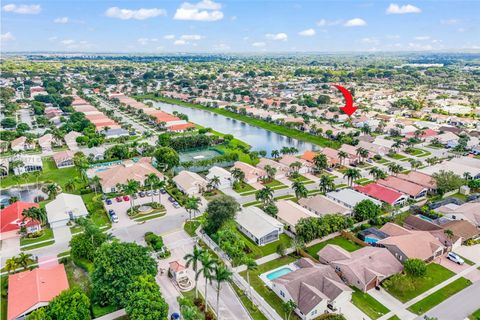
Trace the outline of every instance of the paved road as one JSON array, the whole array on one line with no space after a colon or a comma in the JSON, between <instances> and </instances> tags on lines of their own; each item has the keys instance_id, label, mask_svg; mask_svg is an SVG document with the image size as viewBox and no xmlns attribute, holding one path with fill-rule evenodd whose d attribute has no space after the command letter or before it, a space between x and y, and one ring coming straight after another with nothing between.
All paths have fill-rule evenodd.
<instances>
[{"instance_id":1,"label":"paved road","mask_svg":"<svg viewBox=\"0 0 480 320\"><path fill-rule=\"evenodd\" d=\"M480 282L476 282L469 287L465 289L441 303L430 311L425 314L431 318L436 318L439 320L462 320L466 318L475 311L480 308ZM424 319L423 316L416 318L419 320Z\"/></svg>"}]
</instances>

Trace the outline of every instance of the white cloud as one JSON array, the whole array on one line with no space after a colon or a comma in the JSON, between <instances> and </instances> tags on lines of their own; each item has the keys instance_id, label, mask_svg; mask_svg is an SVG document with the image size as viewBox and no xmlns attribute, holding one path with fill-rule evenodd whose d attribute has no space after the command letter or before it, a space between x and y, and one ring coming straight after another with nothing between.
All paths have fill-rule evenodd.
<instances>
[{"instance_id":1,"label":"white cloud","mask_svg":"<svg viewBox=\"0 0 480 320\"><path fill-rule=\"evenodd\" d=\"M265 47L266 45L266 43L264 42L256 42L252 43L252 46L255 47Z\"/></svg>"},{"instance_id":2,"label":"white cloud","mask_svg":"<svg viewBox=\"0 0 480 320\"><path fill-rule=\"evenodd\" d=\"M65 24L69 22L69 18L67 17L61 17L54 19L54 21L52 22L60 24Z\"/></svg>"},{"instance_id":3,"label":"white cloud","mask_svg":"<svg viewBox=\"0 0 480 320\"><path fill-rule=\"evenodd\" d=\"M338 25L342 23L342 20L330 20L322 19L318 21L317 20L317 25L321 27L326 26L331 26Z\"/></svg>"},{"instance_id":4,"label":"white cloud","mask_svg":"<svg viewBox=\"0 0 480 320\"><path fill-rule=\"evenodd\" d=\"M200 40L204 38L204 36L198 35L183 35L179 38L182 40L189 41L196 41Z\"/></svg>"},{"instance_id":5,"label":"white cloud","mask_svg":"<svg viewBox=\"0 0 480 320\"><path fill-rule=\"evenodd\" d=\"M201 21L216 21L221 20L225 17L222 11L220 11L222 5L211 0L203 0L195 4L187 2L182 3L177 9L173 19L178 20Z\"/></svg>"},{"instance_id":6,"label":"white cloud","mask_svg":"<svg viewBox=\"0 0 480 320\"><path fill-rule=\"evenodd\" d=\"M75 40L69 39L65 39L67 40L62 40L61 43L65 45L71 45L75 43Z\"/></svg>"},{"instance_id":7,"label":"white cloud","mask_svg":"<svg viewBox=\"0 0 480 320\"><path fill-rule=\"evenodd\" d=\"M377 39L372 37L367 37L360 39L360 42L368 44L372 44L376 45L380 43L381 42Z\"/></svg>"},{"instance_id":8,"label":"white cloud","mask_svg":"<svg viewBox=\"0 0 480 320\"><path fill-rule=\"evenodd\" d=\"M166 40L171 40L175 39L175 35L171 34L167 35L166 34L163 38Z\"/></svg>"},{"instance_id":9,"label":"white cloud","mask_svg":"<svg viewBox=\"0 0 480 320\"><path fill-rule=\"evenodd\" d=\"M19 14L37 14L41 12L41 6L39 5L24 5L8 4L3 6L3 11L7 12L11 12Z\"/></svg>"},{"instance_id":10,"label":"white cloud","mask_svg":"<svg viewBox=\"0 0 480 320\"><path fill-rule=\"evenodd\" d=\"M11 41L15 40L15 38L11 32L7 32L0 35L0 40L3 42Z\"/></svg>"},{"instance_id":11,"label":"white cloud","mask_svg":"<svg viewBox=\"0 0 480 320\"><path fill-rule=\"evenodd\" d=\"M107 9L105 13L106 17L117 18L123 20L128 20L132 19L139 20L143 20L155 17L161 16L165 16L166 12L164 9L154 8L149 9L141 8L137 10L126 9L122 9L117 7L112 7Z\"/></svg>"},{"instance_id":12,"label":"white cloud","mask_svg":"<svg viewBox=\"0 0 480 320\"><path fill-rule=\"evenodd\" d=\"M386 13L389 14L403 14L416 13L420 13L421 11L421 9L417 7L410 4L404 5L401 6L397 4L391 3L387 9L386 8Z\"/></svg>"},{"instance_id":13,"label":"white cloud","mask_svg":"<svg viewBox=\"0 0 480 320\"><path fill-rule=\"evenodd\" d=\"M365 26L367 24L366 21L360 18L354 18L349 20L344 23L344 26L349 27L356 27Z\"/></svg>"},{"instance_id":14,"label":"white cloud","mask_svg":"<svg viewBox=\"0 0 480 320\"><path fill-rule=\"evenodd\" d=\"M267 39L277 41L284 41L288 40L288 35L284 33L276 33L278 34L267 33L265 36Z\"/></svg>"},{"instance_id":15,"label":"white cloud","mask_svg":"<svg viewBox=\"0 0 480 320\"><path fill-rule=\"evenodd\" d=\"M177 40L175 40L173 44L177 46L179 46L186 45L187 43L187 41L179 39Z\"/></svg>"},{"instance_id":16,"label":"white cloud","mask_svg":"<svg viewBox=\"0 0 480 320\"><path fill-rule=\"evenodd\" d=\"M309 36L313 36L317 33L316 32L313 28L309 28L309 29L304 30L300 32L299 33L300 36L311 37Z\"/></svg>"},{"instance_id":17,"label":"white cloud","mask_svg":"<svg viewBox=\"0 0 480 320\"><path fill-rule=\"evenodd\" d=\"M418 41L425 41L430 39L430 36L416 36L414 39Z\"/></svg>"},{"instance_id":18,"label":"white cloud","mask_svg":"<svg viewBox=\"0 0 480 320\"><path fill-rule=\"evenodd\" d=\"M157 42L159 40L156 38L140 38L136 40L138 41L137 42L142 45L146 45L153 42Z\"/></svg>"},{"instance_id":19,"label":"white cloud","mask_svg":"<svg viewBox=\"0 0 480 320\"><path fill-rule=\"evenodd\" d=\"M445 20L441 20L441 24L446 25L455 25L461 22L459 21L461 20L455 19L447 19Z\"/></svg>"}]
</instances>

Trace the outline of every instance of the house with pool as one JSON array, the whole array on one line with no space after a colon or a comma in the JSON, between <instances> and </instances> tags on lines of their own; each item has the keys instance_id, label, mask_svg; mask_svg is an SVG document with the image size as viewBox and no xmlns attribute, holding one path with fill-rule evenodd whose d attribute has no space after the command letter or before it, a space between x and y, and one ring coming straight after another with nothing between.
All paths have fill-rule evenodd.
<instances>
[{"instance_id":1,"label":"house with pool","mask_svg":"<svg viewBox=\"0 0 480 320\"><path fill-rule=\"evenodd\" d=\"M280 235L284 229L284 224L263 212L260 208L254 206L242 208L242 211L237 214L235 219L238 229L255 243L260 246L279 240Z\"/></svg>"},{"instance_id":2,"label":"house with pool","mask_svg":"<svg viewBox=\"0 0 480 320\"><path fill-rule=\"evenodd\" d=\"M345 304L350 302L353 290L344 284L331 266L314 263L311 259L303 258L293 263L270 271L261 275L260 278L285 302L292 300L297 306L295 312L301 319L308 320L317 318L328 310L341 308Z\"/></svg>"}]
</instances>

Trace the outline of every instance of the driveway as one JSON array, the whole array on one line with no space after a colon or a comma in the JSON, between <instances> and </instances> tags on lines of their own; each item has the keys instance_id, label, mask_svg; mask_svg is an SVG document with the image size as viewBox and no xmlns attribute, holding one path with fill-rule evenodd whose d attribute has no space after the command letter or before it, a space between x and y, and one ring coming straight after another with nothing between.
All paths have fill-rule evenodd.
<instances>
[{"instance_id":1,"label":"driveway","mask_svg":"<svg viewBox=\"0 0 480 320\"><path fill-rule=\"evenodd\" d=\"M341 305L342 306L338 308L339 313L343 314L347 320L361 320L370 319L368 316L359 309L352 303L349 301L345 303Z\"/></svg>"},{"instance_id":2,"label":"driveway","mask_svg":"<svg viewBox=\"0 0 480 320\"><path fill-rule=\"evenodd\" d=\"M446 258L446 255L443 255L435 259L435 262L450 270L455 273L458 273L470 267L471 266L465 263L462 265L460 265ZM454 253L456 251L455 249Z\"/></svg>"},{"instance_id":3,"label":"driveway","mask_svg":"<svg viewBox=\"0 0 480 320\"><path fill-rule=\"evenodd\" d=\"M468 246L463 246L463 245L455 249L454 251L463 257L464 257L478 264L480 264L480 244L476 244L478 245Z\"/></svg>"},{"instance_id":4,"label":"driveway","mask_svg":"<svg viewBox=\"0 0 480 320\"><path fill-rule=\"evenodd\" d=\"M68 226L60 226L62 227L57 227L53 229L53 231L55 242L62 243L69 242L72 236L71 234L70 227Z\"/></svg>"},{"instance_id":5,"label":"driveway","mask_svg":"<svg viewBox=\"0 0 480 320\"><path fill-rule=\"evenodd\" d=\"M9 257L17 255L20 251L20 237L21 236L17 235L16 236L8 238L9 239L3 239L1 242L1 256L5 257Z\"/></svg>"}]
</instances>

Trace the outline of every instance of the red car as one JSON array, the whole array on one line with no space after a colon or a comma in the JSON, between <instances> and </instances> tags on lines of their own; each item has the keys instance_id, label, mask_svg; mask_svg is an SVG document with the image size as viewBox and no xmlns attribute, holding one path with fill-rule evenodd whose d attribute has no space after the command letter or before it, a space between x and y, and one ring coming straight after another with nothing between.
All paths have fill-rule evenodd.
<instances>
[{"instance_id":1,"label":"red car","mask_svg":"<svg viewBox=\"0 0 480 320\"><path fill-rule=\"evenodd\" d=\"M117 196L119 197L116 197L116 201L118 202L122 202L123 201L121 196Z\"/></svg>"},{"instance_id":2,"label":"red car","mask_svg":"<svg viewBox=\"0 0 480 320\"><path fill-rule=\"evenodd\" d=\"M129 196L128 195L124 195L123 198L124 201L129 201Z\"/></svg>"}]
</instances>

